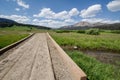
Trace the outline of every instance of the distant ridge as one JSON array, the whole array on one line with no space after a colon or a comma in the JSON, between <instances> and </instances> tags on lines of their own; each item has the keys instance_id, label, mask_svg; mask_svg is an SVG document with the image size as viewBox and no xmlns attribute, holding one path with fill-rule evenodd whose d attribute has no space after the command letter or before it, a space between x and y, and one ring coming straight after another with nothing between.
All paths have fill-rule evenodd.
<instances>
[{"instance_id":1,"label":"distant ridge","mask_svg":"<svg viewBox=\"0 0 120 80\"><path fill-rule=\"evenodd\" d=\"M1 22L12 23L17 23L15 21L8 19L4 18L0 18L0 24Z\"/></svg>"},{"instance_id":2,"label":"distant ridge","mask_svg":"<svg viewBox=\"0 0 120 80\"><path fill-rule=\"evenodd\" d=\"M64 26L58 29L71 30L82 30L92 28L96 28L110 30L120 30L120 23L115 23L111 24L98 22L94 23L84 22L86 21L82 21L80 22L72 25L66 26Z\"/></svg>"},{"instance_id":3,"label":"distant ridge","mask_svg":"<svg viewBox=\"0 0 120 80\"><path fill-rule=\"evenodd\" d=\"M4 18L0 18L0 26L1 28L6 27L12 27L14 25L18 26L22 26L35 27L39 29L52 29L44 26L35 25L29 24L27 24L19 23L13 20L8 19Z\"/></svg>"},{"instance_id":4,"label":"distant ridge","mask_svg":"<svg viewBox=\"0 0 120 80\"><path fill-rule=\"evenodd\" d=\"M17 22L14 21L9 19L4 18L0 18L0 27L10 27L17 23Z\"/></svg>"}]
</instances>

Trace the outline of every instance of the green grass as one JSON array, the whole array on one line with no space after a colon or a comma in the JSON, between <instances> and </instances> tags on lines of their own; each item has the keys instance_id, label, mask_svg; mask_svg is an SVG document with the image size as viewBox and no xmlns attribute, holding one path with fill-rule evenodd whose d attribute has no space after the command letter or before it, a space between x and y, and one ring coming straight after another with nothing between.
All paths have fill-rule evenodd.
<instances>
[{"instance_id":1,"label":"green grass","mask_svg":"<svg viewBox=\"0 0 120 80\"><path fill-rule=\"evenodd\" d=\"M55 30L56 33L68 33L72 31L69 30Z\"/></svg>"},{"instance_id":2,"label":"green grass","mask_svg":"<svg viewBox=\"0 0 120 80\"><path fill-rule=\"evenodd\" d=\"M0 28L0 49L4 47L17 41L29 35L29 33L33 33L42 32L46 32L49 30L38 29L34 27L22 26L14 26L10 27Z\"/></svg>"},{"instance_id":3,"label":"green grass","mask_svg":"<svg viewBox=\"0 0 120 80\"><path fill-rule=\"evenodd\" d=\"M83 69L87 75L88 79L91 80L119 80L120 78L120 69L115 69L117 68L111 65L102 63L95 59L95 58L87 56L88 55L81 53L83 52L75 51L66 51L71 58L75 61L77 65Z\"/></svg>"},{"instance_id":4,"label":"green grass","mask_svg":"<svg viewBox=\"0 0 120 80\"><path fill-rule=\"evenodd\" d=\"M74 32L68 33L64 33L60 34L62 33L58 33L52 32L54 33L50 33L51 35L56 41L59 45L64 46L69 46L74 47L72 46L77 46L82 49L96 50L100 50L115 51L120 52L120 34L106 33L102 33L99 35L89 35L85 34L73 33Z\"/></svg>"},{"instance_id":5,"label":"green grass","mask_svg":"<svg viewBox=\"0 0 120 80\"><path fill-rule=\"evenodd\" d=\"M54 32L50 33L50 34L60 46L69 46L67 50L66 51L69 56L74 60L79 67L83 69L87 75L89 80L118 80L120 79L119 75L120 77L120 68L119 68L116 66L110 64L106 64L99 61L94 58L82 53L83 52L72 50L74 51L69 50L68 51L69 47L77 46L82 49L97 50L103 50L108 51L106 50L112 51L116 51L120 52L120 34L106 33L107 32L103 33L102 33L99 35L90 35L77 33L73 32L67 33L57 33ZM118 62L117 62L118 64L120 63Z\"/></svg>"},{"instance_id":6,"label":"green grass","mask_svg":"<svg viewBox=\"0 0 120 80\"><path fill-rule=\"evenodd\" d=\"M12 27L0 28L0 49L15 42L29 35L30 31L30 28L29 27L15 26L14 26ZM34 29L34 28L33 27L33 29Z\"/></svg>"},{"instance_id":7,"label":"green grass","mask_svg":"<svg viewBox=\"0 0 120 80\"><path fill-rule=\"evenodd\" d=\"M20 34L16 33L14 34L12 33L9 33L5 34L0 34L0 49L15 42L29 35L30 34L22 34L18 33Z\"/></svg>"},{"instance_id":8,"label":"green grass","mask_svg":"<svg viewBox=\"0 0 120 80\"><path fill-rule=\"evenodd\" d=\"M100 35L100 30L96 28L91 29L93 28L86 30L85 33L91 35Z\"/></svg>"},{"instance_id":9,"label":"green grass","mask_svg":"<svg viewBox=\"0 0 120 80\"><path fill-rule=\"evenodd\" d=\"M10 27L0 28L0 30L5 31L3 30L8 31L24 31L28 32L37 30L39 30L33 27L21 26L14 26Z\"/></svg>"}]
</instances>

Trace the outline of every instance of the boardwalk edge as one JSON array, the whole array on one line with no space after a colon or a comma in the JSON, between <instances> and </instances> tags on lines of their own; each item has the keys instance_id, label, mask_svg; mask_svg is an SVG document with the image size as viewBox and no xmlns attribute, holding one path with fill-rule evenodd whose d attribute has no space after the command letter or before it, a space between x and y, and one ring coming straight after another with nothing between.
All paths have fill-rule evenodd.
<instances>
[{"instance_id":1,"label":"boardwalk edge","mask_svg":"<svg viewBox=\"0 0 120 80\"><path fill-rule=\"evenodd\" d=\"M87 80L87 76L83 70L79 67L78 66L65 52L64 51L55 41L49 34L48 32L47 35L53 43L56 48L62 56L63 57L66 64L70 66L71 74L73 74L76 78L76 80Z\"/></svg>"}]
</instances>

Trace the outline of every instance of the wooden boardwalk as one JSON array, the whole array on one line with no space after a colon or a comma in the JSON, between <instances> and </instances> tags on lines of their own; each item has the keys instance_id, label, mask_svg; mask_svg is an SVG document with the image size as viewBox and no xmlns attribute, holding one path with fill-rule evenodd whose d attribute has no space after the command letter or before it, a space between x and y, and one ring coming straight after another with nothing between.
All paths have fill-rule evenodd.
<instances>
[{"instance_id":1,"label":"wooden boardwalk","mask_svg":"<svg viewBox=\"0 0 120 80\"><path fill-rule=\"evenodd\" d=\"M66 54L54 41L49 35L50 34L42 33L38 33L33 36L27 41L22 45L20 46L16 49L10 54L7 57L0 61L0 80L86 80L86 76L84 72L69 58Z\"/></svg>"}]
</instances>

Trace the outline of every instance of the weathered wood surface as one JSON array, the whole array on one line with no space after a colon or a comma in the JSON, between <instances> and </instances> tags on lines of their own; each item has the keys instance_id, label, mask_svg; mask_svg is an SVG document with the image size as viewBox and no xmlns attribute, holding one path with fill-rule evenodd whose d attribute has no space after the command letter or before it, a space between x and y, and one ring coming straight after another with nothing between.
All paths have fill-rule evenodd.
<instances>
[{"instance_id":1,"label":"weathered wood surface","mask_svg":"<svg viewBox=\"0 0 120 80\"><path fill-rule=\"evenodd\" d=\"M51 37L48 33L47 35L48 43L49 47L52 60L54 72L57 80L86 80L87 79L86 75L73 61L63 50Z\"/></svg>"},{"instance_id":2,"label":"weathered wood surface","mask_svg":"<svg viewBox=\"0 0 120 80\"><path fill-rule=\"evenodd\" d=\"M38 33L36 34L26 42L18 48L16 49L10 54L7 57L0 61L0 80L81 80L79 79L83 80L83 78L86 79L86 75L84 73L68 56L66 57L67 54L63 51L61 51L60 47L56 46L56 44L48 34L42 33Z\"/></svg>"}]
</instances>

